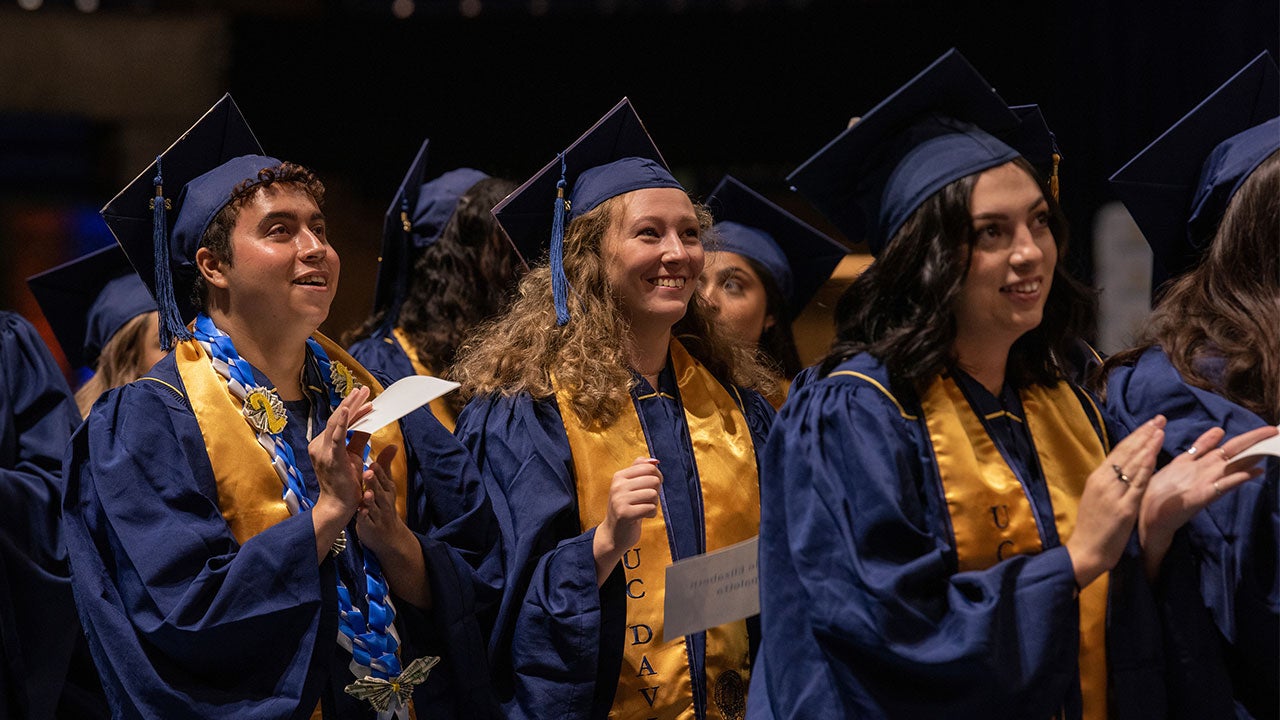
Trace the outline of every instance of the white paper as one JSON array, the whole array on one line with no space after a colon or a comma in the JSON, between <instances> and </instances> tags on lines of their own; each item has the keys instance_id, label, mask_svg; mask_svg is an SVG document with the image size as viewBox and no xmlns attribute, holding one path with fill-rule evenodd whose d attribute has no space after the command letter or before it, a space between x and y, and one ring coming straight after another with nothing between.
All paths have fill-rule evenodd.
<instances>
[{"instance_id":1,"label":"white paper","mask_svg":"<svg viewBox=\"0 0 1280 720\"><path fill-rule=\"evenodd\" d=\"M758 583L758 536L725 548L682 560L667 567L663 630L664 641L755 615L761 611Z\"/></svg>"},{"instance_id":2,"label":"white paper","mask_svg":"<svg viewBox=\"0 0 1280 720\"><path fill-rule=\"evenodd\" d=\"M348 428L352 431L373 433L437 398L459 387L459 383L428 376L414 375L400 379L389 386L372 401L373 411Z\"/></svg>"},{"instance_id":3,"label":"white paper","mask_svg":"<svg viewBox=\"0 0 1280 720\"><path fill-rule=\"evenodd\" d=\"M1228 473L1246 469L1254 464L1254 459L1265 456L1275 456L1280 457L1280 435L1261 440L1232 457L1226 469Z\"/></svg>"}]
</instances>

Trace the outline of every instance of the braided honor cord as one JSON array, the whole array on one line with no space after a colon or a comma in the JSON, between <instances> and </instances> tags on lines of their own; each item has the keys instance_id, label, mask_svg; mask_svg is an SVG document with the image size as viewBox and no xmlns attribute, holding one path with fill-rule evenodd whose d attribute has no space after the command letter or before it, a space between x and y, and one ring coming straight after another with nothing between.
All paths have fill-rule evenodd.
<instances>
[{"instance_id":1,"label":"braided honor cord","mask_svg":"<svg viewBox=\"0 0 1280 720\"><path fill-rule=\"evenodd\" d=\"M285 441L283 433L288 415L275 391L255 384L252 366L237 353L230 337L217 328L208 316L202 313L195 320L195 337L210 356L213 369L226 380L229 392L242 402L244 414L282 483L284 501L292 514L308 511L314 506L298 469L294 449ZM358 678L369 677L393 683L402 674L398 655L399 639L394 627L395 609L381 568L374 554L366 548L363 554L368 608L368 618L355 605L350 591L338 575L339 630L336 642L352 654L351 671ZM355 386L350 371L340 363L331 361L319 343L309 338L308 345L318 364L328 392L332 411ZM394 702L392 707L379 708L379 718L408 717L404 704ZM368 469L369 447L364 447L364 469Z\"/></svg>"}]
</instances>

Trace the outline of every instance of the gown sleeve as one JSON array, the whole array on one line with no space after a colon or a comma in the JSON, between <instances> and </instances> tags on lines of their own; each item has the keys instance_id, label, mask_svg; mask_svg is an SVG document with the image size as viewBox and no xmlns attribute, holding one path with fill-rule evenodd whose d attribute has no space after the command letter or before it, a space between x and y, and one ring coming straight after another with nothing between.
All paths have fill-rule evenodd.
<instances>
[{"instance_id":1,"label":"gown sleeve","mask_svg":"<svg viewBox=\"0 0 1280 720\"><path fill-rule=\"evenodd\" d=\"M603 718L611 704L621 661L626 603L620 565L603 587L597 588L593 548L594 529L580 530L572 457L555 401L535 401L527 395L481 397L472 401L460 416L457 434L476 459L502 528L506 584L489 648L499 699L508 718Z\"/></svg>"},{"instance_id":2,"label":"gown sleeve","mask_svg":"<svg viewBox=\"0 0 1280 720\"><path fill-rule=\"evenodd\" d=\"M1221 637L1234 695L1252 717L1280 715L1280 697L1275 692L1275 678L1280 675L1280 495L1280 461L1267 459L1263 475L1248 482L1194 515L1165 560L1160 588L1171 602L1177 576L1185 576L1198 585L1199 595ZM1230 437L1267 424L1262 418L1212 392L1186 384L1160 348L1151 348L1134 365L1115 368L1107 379L1107 410L1125 429L1132 429L1159 412L1168 418L1160 465L1190 447L1200 434L1215 426L1223 428ZM1186 556L1194 566L1190 570L1173 565Z\"/></svg>"},{"instance_id":3,"label":"gown sleeve","mask_svg":"<svg viewBox=\"0 0 1280 720\"><path fill-rule=\"evenodd\" d=\"M63 689L71 656L80 632L73 605L60 518L62 487L62 457L79 417L65 380L35 329L18 314L0 312L0 650L3 654L0 670L0 717L52 717Z\"/></svg>"},{"instance_id":4,"label":"gown sleeve","mask_svg":"<svg viewBox=\"0 0 1280 720\"><path fill-rule=\"evenodd\" d=\"M1078 613L1071 562L1065 547L1008 559L982 571L958 572L931 448L915 421L904 417L896 402L865 381L841 377L815 381L790 399L776 422L765 452L762 479L761 564L763 643L752 681L750 716L786 718L859 717L989 717L1002 707L1022 717L1052 717L1064 707L1077 679Z\"/></svg>"},{"instance_id":5,"label":"gown sleeve","mask_svg":"<svg viewBox=\"0 0 1280 720\"><path fill-rule=\"evenodd\" d=\"M408 626L412 656L437 655L442 658L425 684L415 691L415 706L431 717L490 717L498 713L493 701L486 645L500 598L503 578L500 530L477 468L465 448L428 410L420 409L405 417L401 425L411 468L416 468L410 490L407 523L420 541L432 598L431 610L425 613L403 601L396 602L400 620Z\"/></svg>"},{"instance_id":6,"label":"gown sleeve","mask_svg":"<svg viewBox=\"0 0 1280 720\"><path fill-rule=\"evenodd\" d=\"M143 380L105 394L74 437L67 463L68 487L64 507L77 606L111 704L119 717L283 718L308 716L319 700L321 677L309 669L333 652L337 612L323 613L322 607L336 607L334 560L316 564L314 534L309 514L294 515L238 545L219 511L210 463L197 424L181 395L159 383Z\"/></svg>"}]
</instances>

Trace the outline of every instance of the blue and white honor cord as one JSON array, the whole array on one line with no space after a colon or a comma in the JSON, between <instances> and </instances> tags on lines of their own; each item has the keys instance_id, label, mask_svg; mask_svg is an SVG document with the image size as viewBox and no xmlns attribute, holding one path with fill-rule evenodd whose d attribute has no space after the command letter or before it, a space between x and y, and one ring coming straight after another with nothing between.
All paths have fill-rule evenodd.
<instances>
[{"instance_id":1,"label":"blue and white honor cord","mask_svg":"<svg viewBox=\"0 0 1280 720\"><path fill-rule=\"evenodd\" d=\"M195 337L209 355L213 369L227 381L228 390L243 403L245 416L283 484L283 499L292 514L308 511L314 506L298 469L294 451L282 436L287 414L275 391L255 385L252 368L236 351L230 337L217 328L208 316L202 313L195 320ZM355 605L350 591L338 575L339 629L337 643L352 654L350 669L356 678L370 677L394 683L402 671L397 652L400 642L394 626L395 610L382 570L375 556L366 548L363 554L368 610L367 618ZM352 387L349 371L330 361L322 347L313 339L308 339L308 345L317 362L328 393L331 409L335 409ZM402 702L393 702L391 707L378 710L379 719L408 718L407 708ZM369 449L366 445L364 452L364 469L368 468Z\"/></svg>"}]
</instances>

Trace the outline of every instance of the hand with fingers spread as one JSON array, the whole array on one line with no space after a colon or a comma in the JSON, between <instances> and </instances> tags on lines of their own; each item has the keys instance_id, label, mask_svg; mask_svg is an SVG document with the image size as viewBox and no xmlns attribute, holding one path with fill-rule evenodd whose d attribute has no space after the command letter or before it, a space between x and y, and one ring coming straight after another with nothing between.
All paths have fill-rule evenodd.
<instances>
[{"instance_id":1,"label":"hand with fingers spread","mask_svg":"<svg viewBox=\"0 0 1280 720\"><path fill-rule=\"evenodd\" d=\"M318 561L322 561L338 536L355 513L362 499L363 449L369 438L368 433L355 433L349 443L346 436L349 427L371 411L368 388L358 387L345 398L331 416L325 427L308 445L308 451L320 491L319 496L311 512L316 539Z\"/></svg>"},{"instance_id":2,"label":"hand with fingers spread","mask_svg":"<svg viewBox=\"0 0 1280 720\"><path fill-rule=\"evenodd\" d=\"M1149 578L1155 577L1176 531L1194 515L1218 498L1261 473L1261 468L1255 467L1227 473L1226 469L1231 457L1254 444L1280 432L1274 426L1264 426L1239 435L1220 445L1226 433L1220 428L1212 428L1201 435L1186 452L1178 455L1152 478L1141 505L1138 526L1145 567Z\"/></svg>"},{"instance_id":3,"label":"hand with fingers spread","mask_svg":"<svg viewBox=\"0 0 1280 720\"><path fill-rule=\"evenodd\" d=\"M1165 417L1157 416L1133 432L1116 446L1101 465L1089 475L1079 503L1075 528L1066 545L1073 563L1077 585L1083 589L1099 576L1108 571L1119 561L1138 517L1142 499L1152 474L1164 434Z\"/></svg>"},{"instance_id":4,"label":"hand with fingers spread","mask_svg":"<svg viewBox=\"0 0 1280 720\"><path fill-rule=\"evenodd\" d=\"M641 457L635 459L631 465L616 472L612 478L608 509L604 521L597 527L593 542L593 553L595 557L598 584L602 585L624 554L640 541L642 519L656 517L662 478L657 459Z\"/></svg>"}]
</instances>

